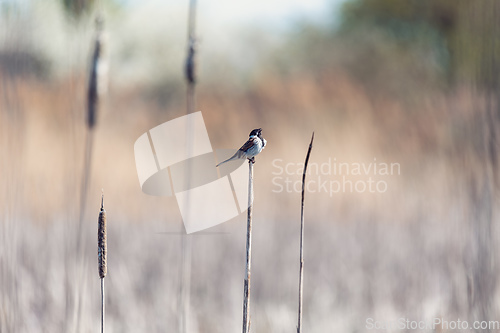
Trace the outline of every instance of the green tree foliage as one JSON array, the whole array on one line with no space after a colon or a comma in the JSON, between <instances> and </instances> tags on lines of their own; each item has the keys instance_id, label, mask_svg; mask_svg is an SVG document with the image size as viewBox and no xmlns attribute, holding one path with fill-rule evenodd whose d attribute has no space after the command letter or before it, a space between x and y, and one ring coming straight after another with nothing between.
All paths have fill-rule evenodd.
<instances>
[{"instance_id":1,"label":"green tree foliage","mask_svg":"<svg viewBox=\"0 0 500 333\"><path fill-rule=\"evenodd\" d=\"M71 17L75 19L79 19L80 17L86 13L89 13L93 7L96 1L94 0L61 0L62 3L67 14Z\"/></svg>"},{"instance_id":2,"label":"green tree foliage","mask_svg":"<svg viewBox=\"0 0 500 333\"><path fill-rule=\"evenodd\" d=\"M462 0L352 0L345 3L342 9L341 22L339 32L345 36L349 36L354 32L367 32L376 30L382 33L396 45L398 49L404 48L421 54L427 58L434 58L439 68L450 82L456 82L462 80L472 80L484 87L494 87L498 86L500 51L499 31L500 19L500 2L496 0L482 0L478 1ZM423 49L427 50L422 54Z\"/></svg>"}]
</instances>

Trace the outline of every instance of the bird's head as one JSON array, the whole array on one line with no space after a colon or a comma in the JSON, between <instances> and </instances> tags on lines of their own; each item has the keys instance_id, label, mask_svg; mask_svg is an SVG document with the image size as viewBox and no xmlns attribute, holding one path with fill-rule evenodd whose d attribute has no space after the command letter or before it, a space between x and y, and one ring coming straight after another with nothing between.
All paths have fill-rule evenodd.
<instances>
[{"instance_id":1,"label":"bird's head","mask_svg":"<svg viewBox=\"0 0 500 333\"><path fill-rule=\"evenodd\" d=\"M259 129L255 129L250 133L249 137L261 136L262 129L260 127Z\"/></svg>"}]
</instances>

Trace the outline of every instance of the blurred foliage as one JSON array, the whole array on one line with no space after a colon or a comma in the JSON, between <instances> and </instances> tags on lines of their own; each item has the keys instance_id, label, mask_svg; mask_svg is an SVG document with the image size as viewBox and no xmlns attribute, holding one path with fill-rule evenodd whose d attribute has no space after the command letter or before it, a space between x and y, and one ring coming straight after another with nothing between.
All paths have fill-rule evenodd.
<instances>
[{"instance_id":1,"label":"blurred foliage","mask_svg":"<svg viewBox=\"0 0 500 333\"><path fill-rule=\"evenodd\" d=\"M497 92L499 84L500 76L500 2L495 0L471 1L466 11L463 15L466 19L460 27L459 34L459 44L457 48L460 53L462 70L469 76L473 77L479 85L492 92Z\"/></svg>"},{"instance_id":2,"label":"blurred foliage","mask_svg":"<svg viewBox=\"0 0 500 333\"><path fill-rule=\"evenodd\" d=\"M469 2L453 0L409 0L405 1L395 0L352 0L344 4L342 11L342 27L344 29L362 25L367 26L375 26L383 29L390 33L398 40L411 42L423 28L429 27L444 35L448 34L453 30L457 23L457 17L461 7Z\"/></svg>"},{"instance_id":3,"label":"blurred foliage","mask_svg":"<svg viewBox=\"0 0 500 333\"><path fill-rule=\"evenodd\" d=\"M329 26L317 25L313 22L303 22L298 25L291 41L275 60L274 65L280 73L288 74L303 70L319 77L340 71L346 72L366 88L367 93L376 96L382 93L405 99L419 98L409 92L416 91L424 93L428 90L444 89L465 83L474 83L476 87L488 91L496 91L500 81L500 0L468 1L464 0L351 0L343 4L338 21Z\"/></svg>"},{"instance_id":4,"label":"blurred foliage","mask_svg":"<svg viewBox=\"0 0 500 333\"><path fill-rule=\"evenodd\" d=\"M122 7L121 3L119 1L109 0L60 0L61 3L65 12L68 17L77 21L90 14L92 14L96 11L105 11L106 13L115 12Z\"/></svg>"},{"instance_id":5,"label":"blurred foliage","mask_svg":"<svg viewBox=\"0 0 500 333\"><path fill-rule=\"evenodd\" d=\"M473 80L483 87L496 87L498 83L499 72L498 67L500 42L499 35L500 2L495 0L470 1L462 0L353 0L345 3L342 9L339 33L346 37L360 31L381 32L387 38L393 42L397 49L406 49L417 54L427 50L421 55L429 59L434 59L447 80L452 83L463 80Z\"/></svg>"},{"instance_id":6,"label":"blurred foliage","mask_svg":"<svg viewBox=\"0 0 500 333\"><path fill-rule=\"evenodd\" d=\"M454 62L453 55L450 49L452 39L457 22L457 18L461 2L446 0L411 0L407 1L391 0L356 0L345 3L342 13L341 33L348 33L354 30L374 30L382 32L396 43L399 48L410 49L417 51L423 47L427 48L426 56L433 58L440 68L449 74L454 72Z\"/></svg>"},{"instance_id":7,"label":"blurred foliage","mask_svg":"<svg viewBox=\"0 0 500 333\"><path fill-rule=\"evenodd\" d=\"M66 12L67 13L73 18L77 19L81 17L83 15L87 13L92 12L91 11L93 7L98 1L94 0L61 0L62 3Z\"/></svg>"}]
</instances>

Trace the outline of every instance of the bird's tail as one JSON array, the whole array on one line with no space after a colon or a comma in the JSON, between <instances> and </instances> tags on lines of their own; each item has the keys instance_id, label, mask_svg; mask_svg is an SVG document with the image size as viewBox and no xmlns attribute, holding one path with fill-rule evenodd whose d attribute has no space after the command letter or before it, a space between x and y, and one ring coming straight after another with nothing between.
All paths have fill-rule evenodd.
<instances>
[{"instance_id":1,"label":"bird's tail","mask_svg":"<svg viewBox=\"0 0 500 333\"><path fill-rule=\"evenodd\" d=\"M244 157L244 153L242 153L239 149L232 157L216 165L216 167L218 167L223 164L230 161Z\"/></svg>"}]
</instances>

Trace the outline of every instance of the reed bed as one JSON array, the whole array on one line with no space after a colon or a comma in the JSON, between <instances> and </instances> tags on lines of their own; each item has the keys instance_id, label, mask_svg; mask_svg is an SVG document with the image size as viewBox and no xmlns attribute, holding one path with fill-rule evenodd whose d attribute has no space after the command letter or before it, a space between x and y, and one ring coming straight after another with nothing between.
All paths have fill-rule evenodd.
<instances>
[{"instance_id":1,"label":"reed bed","mask_svg":"<svg viewBox=\"0 0 500 333\"><path fill-rule=\"evenodd\" d=\"M253 212L256 221L263 221L263 227L255 229L250 242L241 217L226 224L233 232L230 237L201 237L191 244L189 256L178 256L182 240L166 240L157 233L183 228L174 202L144 196L139 189L130 149L136 136L179 112L175 103L160 107L135 86L116 92L108 115L103 141L89 149L101 163L88 180L88 193L106 184L107 204L120 214L120 226L108 225L112 260L106 285L108 298L106 324L110 331L162 331L177 327L179 320L179 297L194 304L181 329L205 332L230 332L241 328L241 264L251 262L240 247L246 240L253 251L252 284L252 330L264 333L282 333L301 329L304 308L308 332L364 331L366 317L375 316L382 320L405 316L416 319L427 316L471 318L494 314L496 257L493 250L498 242L496 195L494 163L497 125L492 112L496 104L465 85L446 93L412 90L412 100L390 93L376 94L340 66L315 74L295 72L284 75L274 72L257 73L245 89L222 82L205 88L199 95L214 147L227 145L227 133L218 130L224 121L230 134L246 133L249 123L264 122L274 146L262 156L255 174L261 185L254 189L260 208ZM85 202L77 208L59 204L65 193L53 182L64 183L68 176L77 176L66 154L74 148L68 142L69 120L61 116L69 109L65 96L73 94L72 78L62 77L47 84L36 79L2 76L1 151L5 176L0 179L2 241L0 247L0 330L9 332L66 331L94 331L92 318L97 318L97 292L78 298L64 293L81 287L60 263L60 244L69 243L64 231L74 210L85 211ZM276 160L301 163L300 140L312 128L316 128L315 162L327 164L328 158L349 161L367 158L401 163L402 173L389 179L389 191L383 195L308 193L307 234L304 230L304 210L302 205L301 224L288 222L298 216L297 203L300 193L296 191L276 193L273 184ZM296 328L296 276L296 238L301 234L301 273L304 245L311 254L307 261L307 279L300 278L299 322ZM101 288L101 328L104 332L104 279L108 267L99 265ZM74 328L72 307L80 300L81 322ZM96 274L81 274L82 281L97 290ZM66 261L90 260L85 250L79 256L68 255ZM81 248L88 246L86 232L91 228L81 227ZM172 274L172 267L190 267L187 275ZM107 244L99 237L100 260L106 256ZM104 225L104 206L102 197L98 225ZM54 277L68 274L65 287ZM243 330L250 330L250 314L244 319ZM183 284L193 292L186 295L178 289ZM296 171L289 177L300 184L300 176ZM250 277L248 273L248 307L250 311ZM313 172L306 180L318 179ZM302 191L306 179L302 172Z\"/></svg>"}]
</instances>

